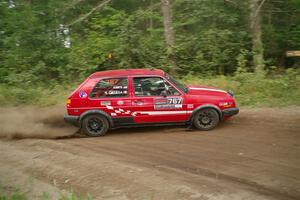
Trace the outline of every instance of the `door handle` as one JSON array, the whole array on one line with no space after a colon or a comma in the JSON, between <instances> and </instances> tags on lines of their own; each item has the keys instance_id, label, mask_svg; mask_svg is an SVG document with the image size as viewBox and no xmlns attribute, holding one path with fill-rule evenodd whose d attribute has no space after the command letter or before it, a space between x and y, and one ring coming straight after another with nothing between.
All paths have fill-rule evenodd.
<instances>
[{"instance_id":1,"label":"door handle","mask_svg":"<svg viewBox=\"0 0 300 200\"><path fill-rule=\"evenodd\" d=\"M143 100L136 100L132 101L135 103L143 102Z\"/></svg>"},{"instance_id":2,"label":"door handle","mask_svg":"<svg viewBox=\"0 0 300 200\"><path fill-rule=\"evenodd\" d=\"M133 100L133 103L136 105L143 105L144 101L142 100Z\"/></svg>"}]
</instances>

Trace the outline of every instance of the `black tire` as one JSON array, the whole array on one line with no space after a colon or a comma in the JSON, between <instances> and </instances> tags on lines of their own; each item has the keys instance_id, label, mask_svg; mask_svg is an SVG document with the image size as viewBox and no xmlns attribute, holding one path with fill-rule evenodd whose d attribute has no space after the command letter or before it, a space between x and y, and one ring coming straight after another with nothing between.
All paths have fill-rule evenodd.
<instances>
[{"instance_id":1,"label":"black tire","mask_svg":"<svg viewBox=\"0 0 300 200\"><path fill-rule=\"evenodd\" d=\"M109 123L106 117L99 115L95 114L97 115L89 115L84 118L82 122L82 129L83 133L87 135L87 136L94 137L104 136L107 132L109 128Z\"/></svg>"},{"instance_id":2,"label":"black tire","mask_svg":"<svg viewBox=\"0 0 300 200\"><path fill-rule=\"evenodd\" d=\"M193 124L196 129L205 131L210 130L216 127L220 121L218 112L214 109L210 108L205 108L200 110L196 113L195 114L193 118Z\"/></svg>"}]
</instances>

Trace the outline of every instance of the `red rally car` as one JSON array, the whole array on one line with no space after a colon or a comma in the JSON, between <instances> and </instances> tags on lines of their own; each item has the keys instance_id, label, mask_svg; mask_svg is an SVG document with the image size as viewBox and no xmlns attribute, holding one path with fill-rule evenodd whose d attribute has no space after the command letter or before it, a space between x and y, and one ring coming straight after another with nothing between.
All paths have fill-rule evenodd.
<instances>
[{"instance_id":1,"label":"red rally car","mask_svg":"<svg viewBox=\"0 0 300 200\"><path fill-rule=\"evenodd\" d=\"M130 127L152 125L187 124L201 130L209 130L215 128L220 121L225 120L239 112L232 93L217 89L206 87L187 86L180 83L162 70L152 69L128 69L126 70L114 70L97 72L89 76L68 98L66 107L68 115L64 117L65 121L77 126L88 136L104 136L109 129L124 127Z\"/></svg>"}]
</instances>

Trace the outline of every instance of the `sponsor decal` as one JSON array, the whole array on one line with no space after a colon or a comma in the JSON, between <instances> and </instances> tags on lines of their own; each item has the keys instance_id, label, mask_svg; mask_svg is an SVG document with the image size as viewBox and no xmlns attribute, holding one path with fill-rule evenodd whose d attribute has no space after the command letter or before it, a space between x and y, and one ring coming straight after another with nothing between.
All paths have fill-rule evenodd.
<instances>
[{"instance_id":1,"label":"sponsor decal","mask_svg":"<svg viewBox=\"0 0 300 200\"><path fill-rule=\"evenodd\" d=\"M111 102L109 101L101 101L100 105L101 103L101 106L106 106L111 104Z\"/></svg>"},{"instance_id":2,"label":"sponsor decal","mask_svg":"<svg viewBox=\"0 0 300 200\"><path fill-rule=\"evenodd\" d=\"M182 108L182 104L175 104L175 108Z\"/></svg>"},{"instance_id":3,"label":"sponsor decal","mask_svg":"<svg viewBox=\"0 0 300 200\"><path fill-rule=\"evenodd\" d=\"M120 100L118 101L117 102L118 105L123 105L124 103L125 102Z\"/></svg>"},{"instance_id":4,"label":"sponsor decal","mask_svg":"<svg viewBox=\"0 0 300 200\"><path fill-rule=\"evenodd\" d=\"M122 94L126 95L128 93L127 91L128 87L126 86L122 86L116 85L114 86L110 89L104 92L106 95L124 95Z\"/></svg>"},{"instance_id":5,"label":"sponsor decal","mask_svg":"<svg viewBox=\"0 0 300 200\"><path fill-rule=\"evenodd\" d=\"M163 105L168 103L168 102L167 98L156 98L158 99L154 99L154 104L157 105Z\"/></svg>"},{"instance_id":6,"label":"sponsor decal","mask_svg":"<svg viewBox=\"0 0 300 200\"><path fill-rule=\"evenodd\" d=\"M174 104L167 104L165 105L155 105L154 108L155 110L170 109L178 109L182 108L182 104L176 104L178 105Z\"/></svg>"},{"instance_id":7,"label":"sponsor decal","mask_svg":"<svg viewBox=\"0 0 300 200\"><path fill-rule=\"evenodd\" d=\"M79 97L82 98L86 98L87 97L87 93L83 91L80 91L79 93Z\"/></svg>"},{"instance_id":8,"label":"sponsor decal","mask_svg":"<svg viewBox=\"0 0 300 200\"><path fill-rule=\"evenodd\" d=\"M107 95L120 95L120 94L123 94L123 91L120 90L110 90L110 91L105 91L104 93ZM125 92L125 91L124 91ZM125 93L124 94L125 94Z\"/></svg>"},{"instance_id":9,"label":"sponsor decal","mask_svg":"<svg viewBox=\"0 0 300 200\"><path fill-rule=\"evenodd\" d=\"M182 98L180 97L175 97L173 98L158 98L154 99L154 108L155 110L172 109L182 109Z\"/></svg>"},{"instance_id":10,"label":"sponsor decal","mask_svg":"<svg viewBox=\"0 0 300 200\"><path fill-rule=\"evenodd\" d=\"M194 107L194 105L192 104L187 104L187 108L189 109L193 109Z\"/></svg>"},{"instance_id":11,"label":"sponsor decal","mask_svg":"<svg viewBox=\"0 0 300 200\"><path fill-rule=\"evenodd\" d=\"M112 87L114 88L112 89L122 89L120 90L124 89L127 89L127 86L123 86L119 85L121 86L117 85Z\"/></svg>"}]
</instances>

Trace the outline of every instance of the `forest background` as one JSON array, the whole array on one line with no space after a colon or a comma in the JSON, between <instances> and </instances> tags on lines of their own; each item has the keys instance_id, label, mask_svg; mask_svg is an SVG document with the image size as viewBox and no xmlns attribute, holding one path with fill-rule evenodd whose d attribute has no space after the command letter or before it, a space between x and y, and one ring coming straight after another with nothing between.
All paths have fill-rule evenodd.
<instances>
[{"instance_id":1,"label":"forest background","mask_svg":"<svg viewBox=\"0 0 300 200\"><path fill-rule=\"evenodd\" d=\"M300 105L300 57L287 55L287 51L300 50L300 0L63 0L0 0L0 105L18 105L25 104L48 105L64 102L70 92L90 74L96 71L125 68L157 68L165 70L185 83L215 86L227 90L233 90L240 105L255 106L281 106Z\"/></svg>"}]
</instances>

